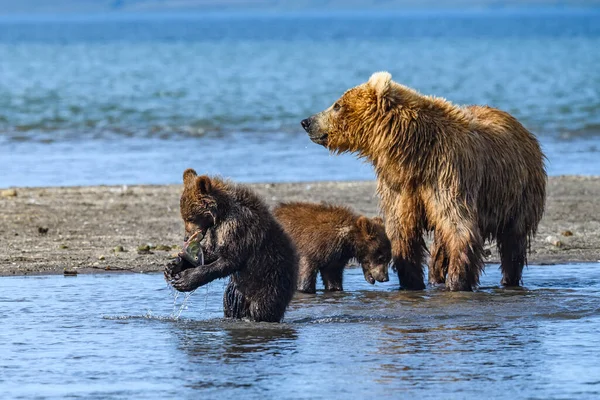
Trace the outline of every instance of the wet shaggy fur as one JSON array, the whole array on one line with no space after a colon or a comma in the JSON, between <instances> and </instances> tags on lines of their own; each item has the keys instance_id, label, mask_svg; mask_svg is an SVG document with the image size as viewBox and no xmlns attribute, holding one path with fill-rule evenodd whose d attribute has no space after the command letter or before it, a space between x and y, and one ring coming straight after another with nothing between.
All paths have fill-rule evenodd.
<instances>
[{"instance_id":1,"label":"wet shaggy fur","mask_svg":"<svg viewBox=\"0 0 600 400\"><path fill-rule=\"evenodd\" d=\"M537 228L545 207L546 175L543 156L537 139L510 114L488 106L457 106L441 98L426 96L393 81L389 73L381 72L373 75L368 82L349 90L330 108L301 122L312 140L335 152L353 152L371 161L375 167L382 210L385 215L387 233L392 243L393 262L403 288L424 289L424 274L422 266L425 250L423 232L434 231L434 237L429 268L429 279L432 284L445 284L450 291L471 290L478 282L483 265L482 250L484 240L496 240L501 255L502 285L513 286L520 285L529 243Z\"/></svg>"},{"instance_id":2,"label":"wet shaggy fur","mask_svg":"<svg viewBox=\"0 0 600 400\"><path fill-rule=\"evenodd\" d=\"M223 298L225 318L245 318L255 321L278 322L282 319L295 291L297 277L298 259L292 242L261 199L248 188L208 176L198 176L194 170L189 169L184 172L184 188L180 203L181 216L185 224L186 240L198 230L206 234L201 242L206 264L195 267L180 258L176 263L167 266L165 273L167 279L178 291L191 291L216 279L231 276Z\"/></svg>"},{"instance_id":3,"label":"wet shaggy fur","mask_svg":"<svg viewBox=\"0 0 600 400\"><path fill-rule=\"evenodd\" d=\"M369 218L358 215L346 207L334 205L299 202L292 202L279 204L273 212L295 244L300 258L297 290L306 293L316 293L316 275L320 272L326 291L343 291L343 270L351 258L356 258L361 265L366 281L373 284L376 280L382 282L388 281L388 268L391 258L391 246L381 218Z\"/></svg>"}]
</instances>

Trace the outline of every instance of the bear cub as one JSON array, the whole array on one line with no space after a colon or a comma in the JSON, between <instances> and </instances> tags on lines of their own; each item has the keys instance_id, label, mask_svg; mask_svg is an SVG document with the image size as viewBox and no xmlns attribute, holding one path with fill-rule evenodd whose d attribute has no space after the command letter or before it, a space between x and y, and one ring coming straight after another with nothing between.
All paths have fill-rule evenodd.
<instances>
[{"instance_id":1,"label":"bear cub","mask_svg":"<svg viewBox=\"0 0 600 400\"><path fill-rule=\"evenodd\" d=\"M365 280L372 284L376 281L383 282L388 281L388 265L391 260L391 246L386 234L382 219L377 217L372 219L358 215L346 207L335 205L297 202L279 204L273 212L295 244L300 258L297 290L306 293L316 293L316 274L320 272L326 291L343 291L342 281L344 268L350 259L356 258L362 267Z\"/></svg>"},{"instance_id":2,"label":"bear cub","mask_svg":"<svg viewBox=\"0 0 600 400\"><path fill-rule=\"evenodd\" d=\"M195 244L203 256L196 262L184 252L173 262L165 267L165 278L176 290L184 292L191 291L214 280L230 276L223 300L225 317L270 322L280 322L295 291L297 278L298 258L292 241L270 212L265 203L254 193L246 187L208 176L198 176L193 169L187 169L183 176L184 187L180 202L180 212L185 225L185 241L184 250Z\"/></svg>"}]
</instances>

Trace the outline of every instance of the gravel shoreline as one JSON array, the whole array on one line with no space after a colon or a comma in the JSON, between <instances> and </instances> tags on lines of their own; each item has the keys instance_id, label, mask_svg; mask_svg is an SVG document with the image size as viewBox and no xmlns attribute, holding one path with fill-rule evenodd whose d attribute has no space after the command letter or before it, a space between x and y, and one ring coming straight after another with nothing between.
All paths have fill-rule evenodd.
<instances>
[{"instance_id":1,"label":"gravel shoreline","mask_svg":"<svg viewBox=\"0 0 600 400\"><path fill-rule=\"evenodd\" d=\"M160 271L182 241L183 229L179 214L180 185L157 186L130 186L55 187L51 188L20 188L0 190L0 276L44 274L62 274L65 270L83 273L113 272L117 271L148 272ZM531 247L528 264L549 264L600 261L600 177L574 176L549 177L546 212ZM269 205L288 200L315 201L327 201L350 205L359 212L372 216L378 214L378 202L373 181L355 182L332 182L248 184L264 197ZM487 245L491 253L485 262L497 264L498 260L494 246Z\"/></svg>"}]
</instances>

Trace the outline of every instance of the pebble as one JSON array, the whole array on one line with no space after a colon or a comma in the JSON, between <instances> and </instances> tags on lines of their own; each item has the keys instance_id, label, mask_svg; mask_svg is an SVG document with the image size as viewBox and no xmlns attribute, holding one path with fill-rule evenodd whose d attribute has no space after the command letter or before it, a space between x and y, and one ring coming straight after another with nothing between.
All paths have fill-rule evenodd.
<instances>
[{"instance_id":1,"label":"pebble","mask_svg":"<svg viewBox=\"0 0 600 400\"><path fill-rule=\"evenodd\" d=\"M125 251L123 246L120 245L116 246L113 250L113 252L117 253L119 252L123 252Z\"/></svg>"},{"instance_id":2,"label":"pebble","mask_svg":"<svg viewBox=\"0 0 600 400\"><path fill-rule=\"evenodd\" d=\"M147 245L142 245L137 247L137 250L138 254L152 254L150 250L150 246L146 244Z\"/></svg>"},{"instance_id":3,"label":"pebble","mask_svg":"<svg viewBox=\"0 0 600 400\"><path fill-rule=\"evenodd\" d=\"M100 260L105 260L105 256L103 255L101 255L97 258Z\"/></svg>"},{"instance_id":4,"label":"pebble","mask_svg":"<svg viewBox=\"0 0 600 400\"><path fill-rule=\"evenodd\" d=\"M48 227L43 227L39 226L38 228L38 232L40 235L44 235L48 233L49 229Z\"/></svg>"},{"instance_id":5,"label":"pebble","mask_svg":"<svg viewBox=\"0 0 600 400\"><path fill-rule=\"evenodd\" d=\"M68 249L68 246L63 244L61 244L60 246L59 244L59 249Z\"/></svg>"},{"instance_id":6,"label":"pebble","mask_svg":"<svg viewBox=\"0 0 600 400\"><path fill-rule=\"evenodd\" d=\"M548 236L546 239L546 241L556 247L562 247L564 243L557 238L553 236Z\"/></svg>"},{"instance_id":7,"label":"pebble","mask_svg":"<svg viewBox=\"0 0 600 400\"><path fill-rule=\"evenodd\" d=\"M14 189L5 189L0 192L0 197L7 197L5 198L12 197L16 197L17 195L17 191Z\"/></svg>"},{"instance_id":8,"label":"pebble","mask_svg":"<svg viewBox=\"0 0 600 400\"><path fill-rule=\"evenodd\" d=\"M566 230L562 232L562 235L567 237L572 236L573 236L573 232L569 230Z\"/></svg>"}]
</instances>

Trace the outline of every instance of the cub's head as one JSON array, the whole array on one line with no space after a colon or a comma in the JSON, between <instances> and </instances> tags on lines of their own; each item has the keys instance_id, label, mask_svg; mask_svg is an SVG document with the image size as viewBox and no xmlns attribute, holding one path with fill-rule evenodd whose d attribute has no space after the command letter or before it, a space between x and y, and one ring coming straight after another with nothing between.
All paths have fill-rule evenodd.
<instances>
[{"instance_id":1,"label":"cub's head","mask_svg":"<svg viewBox=\"0 0 600 400\"><path fill-rule=\"evenodd\" d=\"M335 103L325 110L301 121L301 125L307 132L312 141L336 152L363 152L368 151L370 146L378 145L382 136L399 120L397 116L400 111L398 105L408 104L418 96L417 92L392 81L392 76L387 72L379 72L372 75L369 81L346 91Z\"/></svg>"},{"instance_id":2,"label":"cub's head","mask_svg":"<svg viewBox=\"0 0 600 400\"><path fill-rule=\"evenodd\" d=\"M386 234L382 218L377 217L370 219L364 216L357 218L356 227L356 239L357 258L362 267L364 276L366 281L372 284L376 281L383 282L389 281L388 268L391 258L391 244Z\"/></svg>"},{"instance_id":3,"label":"cub's head","mask_svg":"<svg viewBox=\"0 0 600 400\"><path fill-rule=\"evenodd\" d=\"M203 236L206 231L216 224L218 216L218 208L219 198L221 194L220 182L213 180L206 175L200 176L192 169L187 169L183 175L184 188L180 200L180 212L185 225L185 241L196 232L201 232Z\"/></svg>"}]
</instances>

